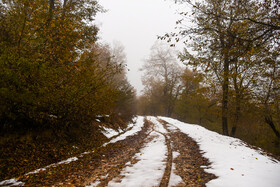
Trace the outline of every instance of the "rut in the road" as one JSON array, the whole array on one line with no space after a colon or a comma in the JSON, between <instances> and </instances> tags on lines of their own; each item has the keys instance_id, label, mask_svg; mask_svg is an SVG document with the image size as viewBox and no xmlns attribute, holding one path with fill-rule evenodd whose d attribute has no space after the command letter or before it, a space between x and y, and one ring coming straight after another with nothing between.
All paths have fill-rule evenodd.
<instances>
[{"instance_id":1,"label":"rut in the road","mask_svg":"<svg viewBox=\"0 0 280 187\"><path fill-rule=\"evenodd\" d=\"M215 177L214 175L206 173L201 166L207 167L209 164L208 160L203 157L196 142L188 136L180 131L175 127L171 128L170 129L171 125L162 120L158 119L155 122L151 117L150 121L146 119L146 124L148 124L152 130L161 136L165 137L165 145L167 148L167 154L164 161L165 165L161 166L164 171L162 176L157 183L153 184L153 186L167 187L170 186L205 186L206 183ZM114 182L118 187L118 182L121 186L125 176L123 175L119 175L114 178ZM175 182L176 183L170 181L171 173L179 178L183 179ZM145 144L151 141L154 141L152 137L147 137ZM173 152L179 152L179 156L173 159ZM165 130L161 129L162 130L157 130L156 126L161 125ZM101 186L104 186L109 183L104 181ZM136 164L139 160L137 160L132 164ZM135 184L135 186L141 186L141 184ZM161 124L156 124L157 121Z\"/></svg>"},{"instance_id":2,"label":"rut in the road","mask_svg":"<svg viewBox=\"0 0 280 187\"><path fill-rule=\"evenodd\" d=\"M158 120L164 127L164 128L168 130L171 143L172 147L172 151L175 151L180 153L179 157L174 158L173 162L175 163L176 169L175 173L180 176L183 180L185 184L179 184L176 186L205 186L206 183L213 179L218 178L214 175L205 172L203 168L206 168L210 166L209 160L202 156L198 144L191 138L187 135L183 133L177 128L168 123L163 120Z\"/></svg>"},{"instance_id":3,"label":"rut in the road","mask_svg":"<svg viewBox=\"0 0 280 187\"><path fill-rule=\"evenodd\" d=\"M163 177L162 178L160 183L160 187L168 187L169 182L170 178L171 171L172 167L173 158L172 157L172 151L171 144L170 140L167 135L161 132L154 129L153 130L161 134L165 137L165 143L167 147L168 152L167 153L167 159L166 166ZM152 123L151 121L150 123Z\"/></svg>"},{"instance_id":4,"label":"rut in the road","mask_svg":"<svg viewBox=\"0 0 280 187\"><path fill-rule=\"evenodd\" d=\"M110 181L115 178L117 178L120 176L120 172L125 168L125 164L130 161L131 163L135 163L139 161L134 159L133 158L133 154L134 155L140 151L140 150L145 144L147 140L150 133L151 133L150 124L145 120L144 124L144 128L136 135L127 137L126 139L113 144L113 149L119 149L117 155L109 155L108 154L109 158L105 160L102 160L103 162L99 167L92 171L91 170L92 173L91 178L86 181L91 181L90 183L88 182L87 185L92 184L92 182L96 182L94 186L102 187L107 186ZM118 147L119 144L121 144L121 147Z\"/></svg>"}]
</instances>

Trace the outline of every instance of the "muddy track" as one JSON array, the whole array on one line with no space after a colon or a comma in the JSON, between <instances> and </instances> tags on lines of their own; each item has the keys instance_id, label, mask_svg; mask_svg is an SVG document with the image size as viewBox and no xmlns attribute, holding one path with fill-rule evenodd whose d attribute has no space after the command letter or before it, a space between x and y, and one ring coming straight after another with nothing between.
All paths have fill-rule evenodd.
<instances>
[{"instance_id":1,"label":"muddy track","mask_svg":"<svg viewBox=\"0 0 280 187\"><path fill-rule=\"evenodd\" d=\"M62 165L52 168L47 169L46 171L35 174L34 175L22 176L19 180L25 183L26 186L84 186L88 185L92 182L99 180L100 182L99 186L106 186L111 179L118 175L125 165L143 146L151 129L149 124L145 121L143 129L135 135L129 136L125 139L112 144L108 144L107 146L98 148L94 153L92 153L84 156L77 161L66 165Z\"/></svg>"},{"instance_id":2,"label":"muddy track","mask_svg":"<svg viewBox=\"0 0 280 187\"><path fill-rule=\"evenodd\" d=\"M155 129L155 125L150 121L146 119L146 123L152 131L150 132L155 132L165 137L165 145L167 148L167 157L165 161L166 162L163 176L162 177L158 186L162 187L166 187L170 186L170 180L172 169L172 164L175 169L175 174L181 177L183 181L175 186L204 186L209 181L215 178L215 176L211 174L204 172L204 169L200 166L206 167L210 165L207 159L203 157L196 142L189 137L185 134L179 131L179 129L166 122L162 120L158 119L158 122L163 126L167 133L160 132L160 131ZM114 182L121 182L123 177L119 171L118 174L114 175ZM97 186L107 186L111 179L113 178L109 177L105 180ZM145 141L143 145L145 146L148 142L153 141L154 137L152 136L147 136ZM173 152L178 152L179 156L173 159ZM140 160L131 161L131 165L136 163ZM137 187L140 184L136 184ZM124 166L121 168L124 169Z\"/></svg>"},{"instance_id":3,"label":"muddy track","mask_svg":"<svg viewBox=\"0 0 280 187\"><path fill-rule=\"evenodd\" d=\"M205 172L204 169L210 167L210 161L203 156L196 142L191 138L187 135L179 131L179 129L171 124L169 124L163 120L158 120L164 127L164 128L168 130L169 137L171 142L172 150L180 153L178 157L174 158L173 161L175 164L175 174L179 175L183 180L185 184L179 184L175 186L205 186L205 184L211 180L216 178L216 176Z\"/></svg>"},{"instance_id":4,"label":"muddy track","mask_svg":"<svg viewBox=\"0 0 280 187\"><path fill-rule=\"evenodd\" d=\"M163 177L162 178L160 183L160 187L168 187L169 182L170 178L171 171L172 167L172 160L173 162L172 155L172 151L171 144L170 140L167 135L163 133L156 130L152 127L153 131L154 131L164 136L165 140L165 143L167 147L167 152L168 150L167 155L166 166ZM151 122L150 122L151 124L153 123Z\"/></svg>"},{"instance_id":5,"label":"muddy track","mask_svg":"<svg viewBox=\"0 0 280 187\"><path fill-rule=\"evenodd\" d=\"M161 133L165 138L166 145L168 150L167 157L167 161L165 171L162 179L160 185L160 187L167 187L169 183L170 177L172 166L172 151L171 147L170 140L165 134Z\"/></svg>"},{"instance_id":6,"label":"muddy track","mask_svg":"<svg viewBox=\"0 0 280 187\"><path fill-rule=\"evenodd\" d=\"M113 149L120 149L116 145L120 144L124 145L124 148L117 152L121 153L117 155L110 155L110 157L103 162L98 168L93 171L92 175L93 176L86 181L89 181L83 184L88 185L93 182L97 182L95 186L100 187L107 186L110 181L115 178L119 176L121 172L126 166L125 164L130 161L131 163L135 163L138 161L134 159L133 160L133 156L140 151L140 149L144 146L151 131L150 128L150 124L145 120L144 124L144 128L136 135L127 137L126 139L113 144L112 143Z\"/></svg>"}]
</instances>

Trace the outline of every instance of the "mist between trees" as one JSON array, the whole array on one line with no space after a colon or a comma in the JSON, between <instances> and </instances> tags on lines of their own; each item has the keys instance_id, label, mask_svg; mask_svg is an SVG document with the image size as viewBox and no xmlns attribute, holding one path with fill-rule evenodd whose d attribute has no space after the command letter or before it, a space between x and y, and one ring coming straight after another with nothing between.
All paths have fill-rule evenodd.
<instances>
[{"instance_id":1,"label":"mist between trees","mask_svg":"<svg viewBox=\"0 0 280 187\"><path fill-rule=\"evenodd\" d=\"M160 44L154 46L148 59L142 69L145 73L142 81L145 86L144 93L139 99L138 107L141 114L172 116L191 123L199 124L224 134L238 137L250 143L266 149L279 155L280 125L280 112L279 108L280 94L280 4L278 0L258 1L247 0L243 1L233 0L228 1L220 0L192 1L188 0L176 1L184 6L191 7L192 12L181 12L182 19L177 21L178 33L168 33L158 39L170 41L170 46L175 46L178 41L185 43L185 49L178 55L181 62L186 65L184 70L175 63L177 55L174 50Z\"/></svg>"}]
</instances>

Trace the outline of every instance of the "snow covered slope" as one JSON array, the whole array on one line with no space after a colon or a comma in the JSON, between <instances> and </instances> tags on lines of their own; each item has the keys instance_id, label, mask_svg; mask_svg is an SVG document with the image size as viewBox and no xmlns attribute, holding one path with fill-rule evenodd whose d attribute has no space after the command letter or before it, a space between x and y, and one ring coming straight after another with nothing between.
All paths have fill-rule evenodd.
<instances>
[{"instance_id":1,"label":"snow covered slope","mask_svg":"<svg viewBox=\"0 0 280 187\"><path fill-rule=\"evenodd\" d=\"M169 123L169 125L177 127L184 133L185 133L194 139L199 145L201 150L204 154L204 156L210 160L212 167L204 170L207 172L215 174L218 178L207 183L207 186L220 187L246 187L250 186L259 187L280 187L280 162L268 156L263 155L262 152L247 147L245 143L238 139L221 135L215 132L210 131L200 126L185 123L169 118L159 117Z\"/></svg>"}]
</instances>

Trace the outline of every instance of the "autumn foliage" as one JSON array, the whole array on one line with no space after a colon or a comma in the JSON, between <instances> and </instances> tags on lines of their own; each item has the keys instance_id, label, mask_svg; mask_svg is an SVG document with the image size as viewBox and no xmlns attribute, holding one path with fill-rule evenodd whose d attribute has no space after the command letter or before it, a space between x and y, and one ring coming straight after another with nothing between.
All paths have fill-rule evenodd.
<instances>
[{"instance_id":1,"label":"autumn foliage","mask_svg":"<svg viewBox=\"0 0 280 187\"><path fill-rule=\"evenodd\" d=\"M102 9L95 0L64 1L56 0L2 0L0 4L0 131L1 172L1 180L13 177L67 158L72 155L94 149L107 139L100 131L101 126L106 124L113 128L125 127L128 121L130 121L135 113L135 91L126 79L126 61L123 47L119 45L110 46L98 42L98 29L94 24L94 16ZM101 120L105 116L110 116Z\"/></svg>"},{"instance_id":2,"label":"autumn foliage","mask_svg":"<svg viewBox=\"0 0 280 187\"><path fill-rule=\"evenodd\" d=\"M193 123L202 125L225 135L237 137L270 151L279 154L280 136L280 118L279 101L280 90L279 83L280 61L279 50L280 26L279 1L275 0L259 1L246 0L242 1L234 0L225 1L221 0L207 0L203 1L181 0L176 2L191 9L180 12L181 19L177 21L177 32L166 34L157 38L170 42L171 47L176 46L176 42L184 43L184 48L178 56L184 65L185 73L178 73L180 81L174 81L170 78L158 80L159 75L153 74L158 67L154 65L146 71L153 75L148 81L142 81L146 85L143 96L139 98L139 112L161 115L169 115L162 111L170 101L165 93L170 93L174 99L171 116ZM168 60L167 71L162 68L161 72L171 72L175 63L155 53L153 57L163 64ZM165 82L177 83L178 92L172 92Z\"/></svg>"},{"instance_id":3,"label":"autumn foliage","mask_svg":"<svg viewBox=\"0 0 280 187\"><path fill-rule=\"evenodd\" d=\"M93 23L95 14L103 9L94 0L71 1L41 0L37 1L25 0L16 0L12 1L1 1L0 6L0 86L0 125L2 129L21 126L34 126L67 125L73 123L89 124L98 115L118 113L129 120L134 113L120 110L118 105L123 104L128 107L133 104L134 91L127 81L125 74L125 62L113 59L113 49L109 46L97 44L97 35L98 29Z\"/></svg>"}]
</instances>

